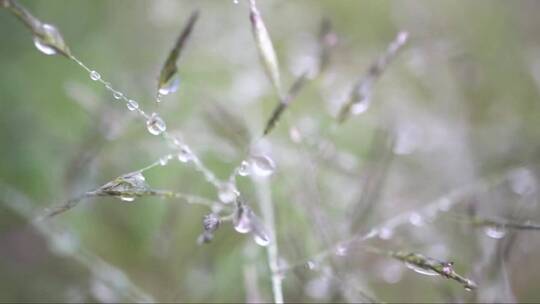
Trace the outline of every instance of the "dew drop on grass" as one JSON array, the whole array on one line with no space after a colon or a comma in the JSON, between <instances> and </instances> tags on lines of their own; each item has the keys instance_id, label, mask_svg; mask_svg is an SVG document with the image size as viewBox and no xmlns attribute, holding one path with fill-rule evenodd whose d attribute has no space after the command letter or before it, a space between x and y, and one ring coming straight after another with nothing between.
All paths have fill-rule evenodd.
<instances>
[{"instance_id":1,"label":"dew drop on grass","mask_svg":"<svg viewBox=\"0 0 540 304\"><path fill-rule=\"evenodd\" d=\"M90 79L94 81L97 81L101 79L101 75L96 71L91 71L90 74Z\"/></svg>"},{"instance_id":2,"label":"dew drop on grass","mask_svg":"<svg viewBox=\"0 0 540 304\"><path fill-rule=\"evenodd\" d=\"M184 145L182 145L178 154L177 157L180 162L185 163L190 161L194 159L194 156L191 150L188 146Z\"/></svg>"},{"instance_id":3,"label":"dew drop on grass","mask_svg":"<svg viewBox=\"0 0 540 304\"><path fill-rule=\"evenodd\" d=\"M363 101L362 102L354 103L351 108L351 113L354 115L358 115L363 113L366 112L369 107L369 102Z\"/></svg>"},{"instance_id":4,"label":"dew drop on grass","mask_svg":"<svg viewBox=\"0 0 540 304\"><path fill-rule=\"evenodd\" d=\"M62 45L64 44L63 39L60 34L58 30L55 26L48 24L42 24L41 29L46 37L50 40L50 44L42 38L37 35L33 37L33 41L35 46L38 50L44 54L49 55L56 55L58 52L56 48L50 45L52 43Z\"/></svg>"},{"instance_id":5,"label":"dew drop on grass","mask_svg":"<svg viewBox=\"0 0 540 304\"><path fill-rule=\"evenodd\" d=\"M162 118L156 113L153 113L147 121L146 123L149 133L153 135L159 135L166 130L166 125Z\"/></svg>"},{"instance_id":6,"label":"dew drop on grass","mask_svg":"<svg viewBox=\"0 0 540 304\"><path fill-rule=\"evenodd\" d=\"M162 166L166 166L169 160L169 157L167 156L165 156L159 159L159 164Z\"/></svg>"},{"instance_id":7,"label":"dew drop on grass","mask_svg":"<svg viewBox=\"0 0 540 304\"><path fill-rule=\"evenodd\" d=\"M168 81L161 86L158 91L159 94L164 96L175 92L178 90L180 83L180 78L179 76L176 72L175 75L171 77Z\"/></svg>"},{"instance_id":8,"label":"dew drop on grass","mask_svg":"<svg viewBox=\"0 0 540 304\"><path fill-rule=\"evenodd\" d=\"M268 236L266 235L256 234L255 233L254 238L255 243L259 245L260 246L267 246L270 242L270 240Z\"/></svg>"},{"instance_id":9,"label":"dew drop on grass","mask_svg":"<svg viewBox=\"0 0 540 304\"><path fill-rule=\"evenodd\" d=\"M384 240L388 240L392 238L394 233L392 229L391 228L383 227L383 229L382 227L378 233L379 238Z\"/></svg>"},{"instance_id":10,"label":"dew drop on grass","mask_svg":"<svg viewBox=\"0 0 540 304\"><path fill-rule=\"evenodd\" d=\"M244 206L245 207L241 207L241 209L236 211L235 217L233 221L234 227L235 230L240 233L244 234L249 232L252 230L251 215L250 216L251 211L249 208Z\"/></svg>"},{"instance_id":11,"label":"dew drop on grass","mask_svg":"<svg viewBox=\"0 0 540 304\"><path fill-rule=\"evenodd\" d=\"M494 239L501 239L505 237L506 233L506 229L502 227L494 226L487 226L484 231L487 236Z\"/></svg>"},{"instance_id":12,"label":"dew drop on grass","mask_svg":"<svg viewBox=\"0 0 540 304\"><path fill-rule=\"evenodd\" d=\"M413 212L409 217L409 222L413 225L418 227L424 225L424 219L419 213L415 212Z\"/></svg>"},{"instance_id":13,"label":"dew drop on grass","mask_svg":"<svg viewBox=\"0 0 540 304\"><path fill-rule=\"evenodd\" d=\"M139 108L139 104L134 100L129 100L126 105L128 109L128 110L133 111L138 109Z\"/></svg>"},{"instance_id":14,"label":"dew drop on grass","mask_svg":"<svg viewBox=\"0 0 540 304\"><path fill-rule=\"evenodd\" d=\"M124 194L119 197L123 202L134 202L135 198L135 196L133 195L128 194Z\"/></svg>"},{"instance_id":15,"label":"dew drop on grass","mask_svg":"<svg viewBox=\"0 0 540 304\"><path fill-rule=\"evenodd\" d=\"M220 200L222 202L227 204L233 202L237 198L238 192L233 184L229 183L224 183L219 187L218 192L218 196Z\"/></svg>"},{"instance_id":16,"label":"dew drop on grass","mask_svg":"<svg viewBox=\"0 0 540 304\"><path fill-rule=\"evenodd\" d=\"M426 275L429 276L435 276L439 275L438 273L432 270L422 268L413 264L409 263L405 263L406 267L420 274Z\"/></svg>"},{"instance_id":17,"label":"dew drop on grass","mask_svg":"<svg viewBox=\"0 0 540 304\"><path fill-rule=\"evenodd\" d=\"M113 94L114 99L119 100L123 97L123 93L116 91L114 91Z\"/></svg>"},{"instance_id":18,"label":"dew drop on grass","mask_svg":"<svg viewBox=\"0 0 540 304\"><path fill-rule=\"evenodd\" d=\"M252 172L257 176L262 177L266 177L272 175L275 170L275 164L273 160L269 157L264 155L259 155L261 156L255 156L251 157L251 164Z\"/></svg>"},{"instance_id":19,"label":"dew drop on grass","mask_svg":"<svg viewBox=\"0 0 540 304\"><path fill-rule=\"evenodd\" d=\"M311 260L306 262L306 267L310 270L316 270L318 267L317 263L314 261Z\"/></svg>"},{"instance_id":20,"label":"dew drop on grass","mask_svg":"<svg viewBox=\"0 0 540 304\"><path fill-rule=\"evenodd\" d=\"M238 169L238 175L243 176L248 176L250 172L250 165L246 160L242 161Z\"/></svg>"}]
</instances>

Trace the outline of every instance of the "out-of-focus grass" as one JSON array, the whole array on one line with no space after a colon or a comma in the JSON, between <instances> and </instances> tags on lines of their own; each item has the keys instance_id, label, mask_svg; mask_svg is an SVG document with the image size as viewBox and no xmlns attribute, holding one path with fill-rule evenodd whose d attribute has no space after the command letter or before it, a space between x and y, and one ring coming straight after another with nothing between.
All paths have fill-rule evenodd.
<instances>
[{"instance_id":1,"label":"out-of-focus grass","mask_svg":"<svg viewBox=\"0 0 540 304\"><path fill-rule=\"evenodd\" d=\"M332 20L339 42L325 77L306 86L268 138L278 169L270 181L277 220L277 236L283 261L293 264L403 211L414 210L452 190L521 165L531 173L534 191L522 196L511 191L512 182L467 198L480 215L505 217L519 221L540 219L539 204L540 116L540 23L533 13L540 8L536 1L505 2L501 1L453 2L449 1L367 2L341 0L337 1L258 1L276 50L285 89L304 64L313 62L319 24L324 16ZM243 158L248 145L233 144L210 127L208 111L218 102L248 127L254 139L262 133L265 123L277 101L259 63L249 23L247 3L228 1L22 1L38 17L59 27L72 51L147 109L158 109L153 101L158 73L173 41L192 10L199 7L201 16L179 64L182 84L178 93L166 97L159 108L170 129L182 135L216 174L224 179ZM33 46L29 32L5 10L0 10L0 181L32 198L36 208L45 208L100 185L119 175L141 168L169 151L164 143L148 134L143 123L135 119L123 120L131 114L72 63L63 58L43 56ZM123 271L137 285L160 301L245 301L244 272L248 260L255 265L262 299L271 301L270 278L264 250L226 224L218 230L212 244L196 246L205 209L175 201L144 197L129 205L110 198L98 198L84 203L54 220L73 233L87 249ZM358 252L323 263L321 271L310 272L304 268L288 272L283 280L286 301L361 301L356 287L384 301L537 301L539 236L533 232L510 233L501 240L490 239L479 229L439 216L436 222L419 227L409 225L395 232L395 238L377 245L390 249L404 248L438 258L455 261L460 273L471 274L479 284L479 292L469 293L445 280L420 276L392 262ZM55 256L24 218L7 208L0 197L0 301L43 301L106 300L87 269L72 259ZM375 85L371 109L335 129L334 116L348 90L401 29L410 32L410 43ZM175 162L144 173L151 186L216 198L216 193L193 168ZM350 222L366 184L381 162L389 162L372 210L361 222ZM372 146L381 129L392 136L399 148L388 158ZM102 121L124 128L114 139L104 139L107 132L93 131ZM288 136L292 125L315 142L294 144ZM255 207L256 194L249 181L239 180L240 189ZM515 237L509 256L502 263L493 256ZM338 271L338 279L313 281L329 267ZM72 169L91 147L97 147L92 160ZM107 106L90 116L81 103ZM340 156L323 144L325 139L334 144Z\"/></svg>"}]
</instances>

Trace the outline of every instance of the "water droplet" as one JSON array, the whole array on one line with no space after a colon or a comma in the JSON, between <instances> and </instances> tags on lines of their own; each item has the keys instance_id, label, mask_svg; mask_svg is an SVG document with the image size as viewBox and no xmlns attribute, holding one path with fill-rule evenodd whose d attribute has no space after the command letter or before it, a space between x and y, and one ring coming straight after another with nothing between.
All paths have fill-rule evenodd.
<instances>
[{"instance_id":1,"label":"water droplet","mask_svg":"<svg viewBox=\"0 0 540 304\"><path fill-rule=\"evenodd\" d=\"M149 132L153 135L159 135L166 130L166 125L165 123L157 113L153 113L147 121L147 128Z\"/></svg>"},{"instance_id":2,"label":"water droplet","mask_svg":"<svg viewBox=\"0 0 540 304\"><path fill-rule=\"evenodd\" d=\"M412 212L409 217L409 221L412 225L416 226L420 226L424 225L424 220L422 216L416 212Z\"/></svg>"},{"instance_id":3,"label":"water droplet","mask_svg":"<svg viewBox=\"0 0 540 304\"><path fill-rule=\"evenodd\" d=\"M178 74L179 73L175 73L170 79L159 88L158 92L159 94L164 96L175 92L179 88L180 82L180 78Z\"/></svg>"},{"instance_id":4,"label":"water droplet","mask_svg":"<svg viewBox=\"0 0 540 304\"><path fill-rule=\"evenodd\" d=\"M133 202L135 199L135 195L127 194L123 194L119 197L120 199L121 200L125 202Z\"/></svg>"},{"instance_id":5,"label":"water droplet","mask_svg":"<svg viewBox=\"0 0 540 304\"><path fill-rule=\"evenodd\" d=\"M234 5L235 4L238 4L239 2L239 0L233 0Z\"/></svg>"},{"instance_id":6,"label":"water droplet","mask_svg":"<svg viewBox=\"0 0 540 304\"><path fill-rule=\"evenodd\" d=\"M35 46L38 50L44 54L49 55L56 55L58 52L57 48L65 48L65 44L61 35L57 28L55 26L48 24L43 24L39 27L43 33L43 37L35 36L33 37L33 41Z\"/></svg>"},{"instance_id":7,"label":"water droplet","mask_svg":"<svg viewBox=\"0 0 540 304\"><path fill-rule=\"evenodd\" d=\"M128 110L133 111L139 108L139 104L134 100L130 100L132 99L128 100L127 104L126 105L128 109Z\"/></svg>"},{"instance_id":8,"label":"water droplet","mask_svg":"<svg viewBox=\"0 0 540 304\"><path fill-rule=\"evenodd\" d=\"M510 174L508 178L512 191L522 196L530 195L536 191L537 185L536 179L533 173L529 169L525 168L521 168L513 170Z\"/></svg>"},{"instance_id":9,"label":"water droplet","mask_svg":"<svg viewBox=\"0 0 540 304\"><path fill-rule=\"evenodd\" d=\"M336 248L335 253L338 256L346 256L348 252L347 253L348 249L347 246L343 244L339 244Z\"/></svg>"},{"instance_id":10,"label":"water droplet","mask_svg":"<svg viewBox=\"0 0 540 304\"><path fill-rule=\"evenodd\" d=\"M351 113L354 115L358 115L363 113L366 112L369 107L369 103L367 102L357 102L359 103L354 103L351 107Z\"/></svg>"},{"instance_id":11,"label":"water droplet","mask_svg":"<svg viewBox=\"0 0 540 304\"><path fill-rule=\"evenodd\" d=\"M255 243L256 243L261 246L266 246L270 243L270 239L265 235L260 235L256 234L255 236L254 234L254 239Z\"/></svg>"},{"instance_id":12,"label":"water droplet","mask_svg":"<svg viewBox=\"0 0 540 304\"><path fill-rule=\"evenodd\" d=\"M179 161L185 163L190 161L194 159L194 155L189 147L185 145L182 145L178 154L177 157Z\"/></svg>"},{"instance_id":13,"label":"water droplet","mask_svg":"<svg viewBox=\"0 0 540 304\"><path fill-rule=\"evenodd\" d=\"M420 274L426 275L429 276L435 276L439 275L438 273L434 271L429 269L425 269L413 264L409 263L405 263L406 267Z\"/></svg>"},{"instance_id":14,"label":"water droplet","mask_svg":"<svg viewBox=\"0 0 540 304\"><path fill-rule=\"evenodd\" d=\"M251 220L252 212L250 208L246 206L242 205L237 208L233 221L234 227L234 229L238 232L244 234L250 232L252 229Z\"/></svg>"},{"instance_id":15,"label":"water droplet","mask_svg":"<svg viewBox=\"0 0 540 304\"><path fill-rule=\"evenodd\" d=\"M299 129L294 126L292 126L289 130L289 136L292 142L296 143L300 143L302 140L302 135Z\"/></svg>"},{"instance_id":16,"label":"water droplet","mask_svg":"<svg viewBox=\"0 0 540 304\"><path fill-rule=\"evenodd\" d=\"M169 156L165 156L159 159L159 164L162 166L166 166L169 160Z\"/></svg>"},{"instance_id":17,"label":"water droplet","mask_svg":"<svg viewBox=\"0 0 540 304\"><path fill-rule=\"evenodd\" d=\"M238 175L243 176L248 176L250 172L250 165L246 160L242 161L238 169Z\"/></svg>"},{"instance_id":18,"label":"water droplet","mask_svg":"<svg viewBox=\"0 0 540 304\"><path fill-rule=\"evenodd\" d=\"M94 81L96 81L100 79L101 79L101 75L96 71L91 71L90 74L90 79Z\"/></svg>"},{"instance_id":19,"label":"water droplet","mask_svg":"<svg viewBox=\"0 0 540 304\"><path fill-rule=\"evenodd\" d=\"M275 164L273 160L267 156L263 155L259 155L261 156L255 156L251 157L252 172L257 176L262 177L266 177L272 175L275 170Z\"/></svg>"},{"instance_id":20,"label":"water droplet","mask_svg":"<svg viewBox=\"0 0 540 304\"><path fill-rule=\"evenodd\" d=\"M114 99L119 100L123 97L123 93L118 91L114 91L113 94Z\"/></svg>"},{"instance_id":21,"label":"water droplet","mask_svg":"<svg viewBox=\"0 0 540 304\"><path fill-rule=\"evenodd\" d=\"M311 260L306 262L306 267L310 270L314 270L318 269L318 265L315 261L311 261Z\"/></svg>"},{"instance_id":22,"label":"water droplet","mask_svg":"<svg viewBox=\"0 0 540 304\"><path fill-rule=\"evenodd\" d=\"M379 238L383 239L384 240L388 240L392 238L394 233L392 229L391 228L383 227L383 229L382 227L378 233Z\"/></svg>"},{"instance_id":23,"label":"water droplet","mask_svg":"<svg viewBox=\"0 0 540 304\"><path fill-rule=\"evenodd\" d=\"M218 196L219 198L222 202L227 204L232 202L235 201L238 195L238 192L235 186L231 183L224 183L222 184L221 184L218 190Z\"/></svg>"},{"instance_id":24,"label":"water droplet","mask_svg":"<svg viewBox=\"0 0 540 304\"><path fill-rule=\"evenodd\" d=\"M506 230L504 227L496 226L487 226L484 231L487 236L494 239L500 239L504 238L506 234Z\"/></svg>"}]
</instances>

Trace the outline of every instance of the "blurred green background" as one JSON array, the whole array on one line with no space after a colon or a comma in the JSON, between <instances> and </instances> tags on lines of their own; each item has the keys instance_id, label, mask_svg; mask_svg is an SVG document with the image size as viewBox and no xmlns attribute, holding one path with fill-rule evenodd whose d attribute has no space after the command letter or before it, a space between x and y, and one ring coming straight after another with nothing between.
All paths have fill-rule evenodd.
<instances>
[{"instance_id":1,"label":"blurred green background","mask_svg":"<svg viewBox=\"0 0 540 304\"><path fill-rule=\"evenodd\" d=\"M322 18L330 19L338 39L326 74L306 86L271 135L257 143L277 164L276 173L269 179L275 212L280 266L301 265L283 273L284 300L298 302L366 302L366 296L385 302L436 302L459 301L538 302L540 236L534 231L509 231L499 240L450 215L441 215L422 225L403 225L387 240L374 240L371 244L394 250L404 249L455 262L455 269L478 282L478 291L468 292L453 281L416 274L399 263L366 253L356 246L343 255L329 257L312 270L302 266L314 255L351 236L368 232L370 228L395 215L420 209L423 205L486 179L501 177L503 181L459 199L452 211L461 214L474 210L478 215L540 223L540 25L538 1L275 1L257 3L275 45L285 86L317 62L317 36ZM37 213L104 184L115 177L142 168L171 151L160 138L150 135L143 123L73 62L59 56L44 56L34 48L30 32L4 8L0 12L0 296L1 302L108 302L148 300L171 302L252 302L273 300L265 248L257 246L250 237L236 233L227 222L218 230L212 243L201 246L196 243L207 209L175 200L140 198L130 205L113 198L94 198L53 219L54 229L41 233L29 223ZM171 132L184 139L217 176L225 180L260 135L276 101L259 61L250 26L247 1L94 1L20 1L41 20L57 25L74 54L149 112L159 111ZM400 31L408 31L410 40L375 86L369 110L340 125L335 123L336 113L351 88ZM181 88L158 105L154 101L158 71L190 13L198 7L201 16L179 62ZM146 179L153 188L174 190L216 199L215 191L194 168L174 161L145 172ZM246 178L239 178L239 189L259 215L255 186ZM245 136L233 127L247 130ZM290 135L301 134L302 141Z\"/></svg>"}]
</instances>

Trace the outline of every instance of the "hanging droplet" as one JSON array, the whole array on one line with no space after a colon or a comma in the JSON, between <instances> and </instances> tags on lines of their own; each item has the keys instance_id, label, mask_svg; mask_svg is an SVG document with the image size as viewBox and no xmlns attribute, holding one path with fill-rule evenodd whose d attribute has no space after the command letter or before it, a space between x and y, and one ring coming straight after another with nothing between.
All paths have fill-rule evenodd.
<instances>
[{"instance_id":1,"label":"hanging droplet","mask_svg":"<svg viewBox=\"0 0 540 304\"><path fill-rule=\"evenodd\" d=\"M252 229L252 224L251 219L252 221L253 212L249 207L241 203L239 204L238 204L234 214L233 221L234 229L238 232L244 234L250 232Z\"/></svg>"},{"instance_id":2,"label":"hanging droplet","mask_svg":"<svg viewBox=\"0 0 540 304\"><path fill-rule=\"evenodd\" d=\"M177 157L179 161L185 163L190 161L194 159L194 155L189 147L185 145L182 145L178 154Z\"/></svg>"},{"instance_id":3,"label":"hanging droplet","mask_svg":"<svg viewBox=\"0 0 540 304\"><path fill-rule=\"evenodd\" d=\"M504 227L498 226L487 226L484 231L487 236L494 239L500 239L504 238L506 234L506 230Z\"/></svg>"},{"instance_id":4,"label":"hanging droplet","mask_svg":"<svg viewBox=\"0 0 540 304\"><path fill-rule=\"evenodd\" d=\"M426 275L429 276L435 276L439 275L438 273L434 271L429 269L425 269L413 264L409 263L405 263L406 267L420 274Z\"/></svg>"},{"instance_id":5,"label":"hanging droplet","mask_svg":"<svg viewBox=\"0 0 540 304\"><path fill-rule=\"evenodd\" d=\"M347 249L346 245L343 244L339 244L336 248L335 250L335 254L338 256L346 256L347 254Z\"/></svg>"},{"instance_id":6,"label":"hanging droplet","mask_svg":"<svg viewBox=\"0 0 540 304\"><path fill-rule=\"evenodd\" d=\"M132 99L128 100L127 104L126 105L128 109L128 110L133 111L138 109L139 108L139 104L134 100L130 100Z\"/></svg>"},{"instance_id":7,"label":"hanging droplet","mask_svg":"<svg viewBox=\"0 0 540 304\"><path fill-rule=\"evenodd\" d=\"M90 79L94 81L97 81L101 79L101 75L96 71L91 71L90 74Z\"/></svg>"},{"instance_id":8,"label":"hanging droplet","mask_svg":"<svg viewBox=\"0 0 540 304\"><path fill-rule=\"evenodd\" d=\"M393 236L393 231L392 229L387 227L384 227L379 230L378 233L379 238L383 239L384 240L388 240L392 238Z\"/></svg>"},{"instance_id":9,"label":"hanging droplet","mask_svg":"<svg viewBox=\"0 0 540 304\"><path fill-rule=\"evenodd\" d=\"M272 175L275 170L275 164L273 160L269 157L264 155L259 155L261 156L255 156L251 157L251 164L252 172L257 176L262 177L266 177Z\"/></svg>"},{"instance_id":10,"label":"hanging droplet","mask_svg":"<svg viewBox=\"0 0 540 304\"><path fill-rule=\"evenodd\" d=\"M35 35L33 39L34 44L39 51L47 55L56 55L60 51L65 55L70 53L59 31L55 26L48 24L41 24L39 28L41 36Z\"/></svg>"},{"instance_id":11,"label":"hanging droplet","mask_svg":"<svg viewBox=\"0 0 540 304\"><path fill-rule=\"evenodd\" d=\"M170 79L159 88L158 92L159 94L164 96L175 92L179 88L180 82L180 78L177 72Z\"/></svg>"},{"instance_id":12,"label":"hanging droplet","mask_svg":"<svg viewBox=\"0 0 540 304\"><path fill-rule=\"evenodd\" d=\"M123 93L122 93L118 91L114 91L113 94L114 99L119 100L123 97Z\"/></svg>"},{"instance_id":13,"label":"hanging droplet","mask_svg":"<svg viewBox=\"0 0 540 304\"><path fill-rule=\"evenodd\" d=\"M238 169L238 175L243 176L248 176L250 172L250 166L248 162L244 160L245 161L242 161Z\"/></svg>"},{"instance_id":14,"label":"hanging droplet","mask_svg":"<svg viewBox=\"0 0 540 304\"><path fill-rule=\"evenodd\" d=\"M218 196L221 202L228 204L236 200L238 193L238 192L233 184L229 183L224 183L220 185L218 192Z\"/></svg>"},{"instance_id":15,"label":"hanging droplet","mask_svg":"<svg viewBox=\"0 0 540 304\"><path fill-rule=\"evenodd\" d=\"M266 235L262 235L256 234L255 233L254 238L255 243L259 245L260 246L267 246L270 242L270 240L268 236Z\"/></svg>"},{"instance_id":16,"label":"hanging droplet","mask_svg":"<svg viewBox=\"0 0 540 304\"><path fill-rule=\"evenodd\" d=\"M120 199L121 200L125 202L133 202L135 200L135 196L130 194L123 194L119 197Z\"/></svg>"},{"instance_id":17,"label":"hanging droplet","mask_svg":"<svg viewBox=\"0 0 540 304\"><path fill-rule=\"evenodd\" d=\"M164 121L162 119L157 113L153 113L147 121L147 128L149 132L153 135L159 135L166 130L166 125Z\"/></svg>"}]
</instances>

